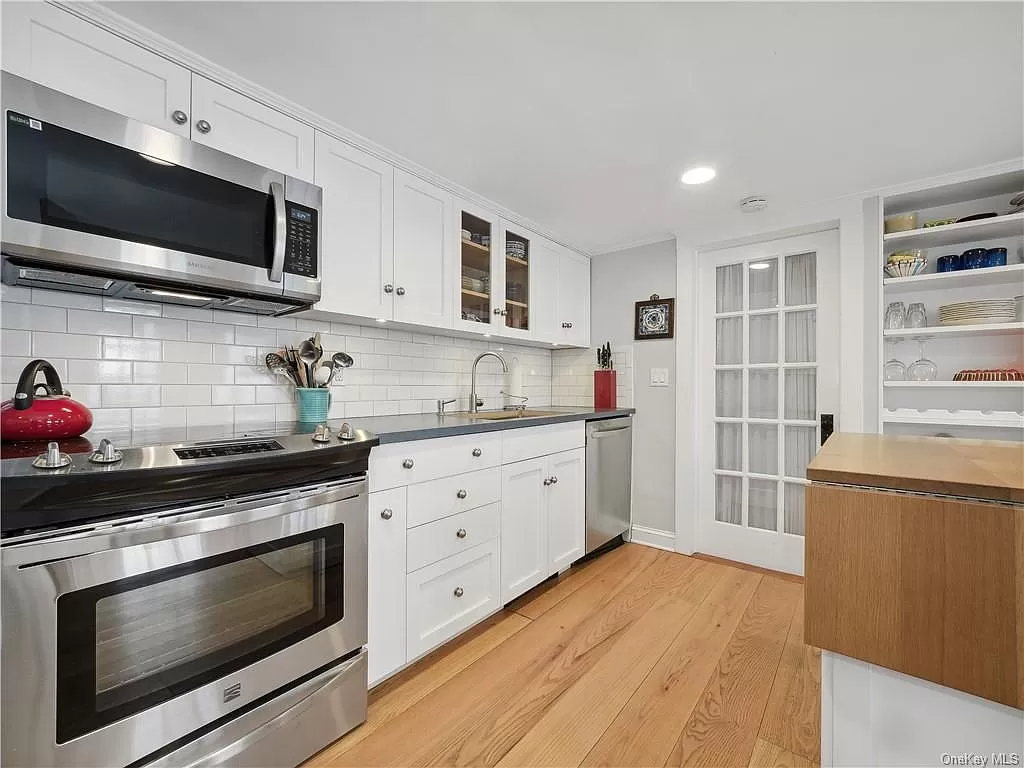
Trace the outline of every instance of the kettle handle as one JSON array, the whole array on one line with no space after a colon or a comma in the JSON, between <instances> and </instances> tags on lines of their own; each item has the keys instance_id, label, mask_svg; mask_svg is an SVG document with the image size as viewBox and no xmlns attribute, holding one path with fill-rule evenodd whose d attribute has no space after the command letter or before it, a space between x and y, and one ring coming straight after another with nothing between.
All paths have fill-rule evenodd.
<instances>
[{"instance_id":1,"label":"kettle handle","mask_svg":"<svg viewBox=\"0 0 1024 768\"><path fill-rule=\"evenodd\" d=\"M35 380L39 372L43 372L46 382L46 386L56 395L64 394L64 389L57 372L49 362L41 359L30 361L23 371L19 379L14 399L14 408L18 410L28 409L34 401L36 385Z\"/></svg>"}]
</instances>

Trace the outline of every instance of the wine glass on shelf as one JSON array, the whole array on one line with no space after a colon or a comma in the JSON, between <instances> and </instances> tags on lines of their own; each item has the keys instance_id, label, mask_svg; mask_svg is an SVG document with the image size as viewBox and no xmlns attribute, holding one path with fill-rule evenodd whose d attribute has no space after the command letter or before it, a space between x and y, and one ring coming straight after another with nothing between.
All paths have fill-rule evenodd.
<instances>
[{"instance_id":1,"label":"wine glass on shelf","mask_svg":"<svg viewBox=\"0 0 1024 768\"><path fill-rule=\"evenodd\" d=\"M924 348L924 339L918 339L919 349L919 358L908 367L907 373L910 380L921 382L932 381L936 379L937 375L937 367L935 363L925 357Z\"/></svg>"},{"instance_id":2,"label":"wine glass on shelf","mask_svg":"<svg viewBox=\"0 0 1024 768\"><path fill-rule=\"evenodd\" d=\"M883 367L884 381L902 381L906 379L907 375L907 370L905 365L895 357L895 343L890 341L887 345L889 349L888 358Z\"/></svg>"}]
</instances>

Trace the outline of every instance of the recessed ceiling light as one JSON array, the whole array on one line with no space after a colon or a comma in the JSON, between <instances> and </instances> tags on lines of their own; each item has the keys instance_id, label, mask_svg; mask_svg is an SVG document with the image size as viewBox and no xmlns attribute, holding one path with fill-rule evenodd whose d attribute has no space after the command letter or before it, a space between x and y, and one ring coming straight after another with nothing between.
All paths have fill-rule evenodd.
<instances>
[{"instance_id":1,"label":"recessed ceiling light","mask_svg":"<svg viewBox=\"0 0 1024 768\"><path fill-rule=\"evenodd\" d=\"M772 265L768 262L754 262L748 265L751 270L762 270L769 269Z\"/></svg>"},{"instance_id":2,"label":"recessed ceiling light","mask_svg":"<svg viewBox=\"0 0 1024 768\"><path fill-rule=\"evenodd\" d=\"M699 166L691 169L683 173L681 177L681 183L689 185L693 185L706 183L715 177L716 173L713 168L705 166Z\"/></svg>"}]
</instances>

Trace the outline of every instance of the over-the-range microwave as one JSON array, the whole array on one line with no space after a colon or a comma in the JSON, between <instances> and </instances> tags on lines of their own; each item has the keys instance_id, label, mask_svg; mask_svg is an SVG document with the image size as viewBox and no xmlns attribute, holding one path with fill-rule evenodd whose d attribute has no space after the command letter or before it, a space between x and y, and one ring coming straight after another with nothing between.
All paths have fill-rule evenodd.
<instances>
[{"instance_id":1,"label":"over-the-range microwave","mask_svg":"<svg viewBox=\"0 0 1024 768\"><path fill-rule=\"evenodd\" d=\"M278 314L308 307L320 298L320 214L322 190L318 187L101 108L5 72L2 76L3 148L2 280L6 283L261 314Z\"/></svg>"}]
</instances>

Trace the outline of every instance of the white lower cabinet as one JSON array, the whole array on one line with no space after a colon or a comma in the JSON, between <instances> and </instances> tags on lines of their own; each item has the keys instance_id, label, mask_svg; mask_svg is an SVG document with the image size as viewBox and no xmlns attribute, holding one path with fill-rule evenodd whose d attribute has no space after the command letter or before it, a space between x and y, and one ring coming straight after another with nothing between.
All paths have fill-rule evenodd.
<instances>
[{"instance_id":1,"label":"white lower cabinet","mask_svg":"<svg viewBox=\"0 0 1024 768\"><path fill-rule=\"evenodd\" d=\"M408 609L407 630L407 656L411 661L463 631L499 608L499 546L497 540L492 540L421 569L408 576L406 597Z\"/></svg>"},{"instance_id":2,"label":"white lower cabinet","mask_svg":"<svg viewBox=\"0 0 1024 768\"><path fill-rule=\"evenodd\" d=\"M552 573L568 567L573 562L583 556L585 544L585 448L573 450L549 456L550 477L555 481L547 487L548 527L548 566Z\"/></svg>"},{"instance_id":3,"label":"white lower cabinet","mask_svg":"<svg viewBox=\"0 0 1024 768\"><path fill-rule=\"evenodd\" d=\"M547 570L548 529L546 507L547 488L544 484L547 474L548 459L543 457L515 463L502 468L501 548L502 552L501 597L503 605L543 581L549 574Z\"/></svg>"},{"instance_id":4,"label":"white lower cabinet","mask_svg":"<svg viewBox=\"0 0 1024 768\"><path fill-rule=\"evenodd\" d=\"M402 487L369 494L368 554L368 682L372 686L406 664L406 559L407 555L406 506L407 488Z\"/></svg>"}]
</instances>

